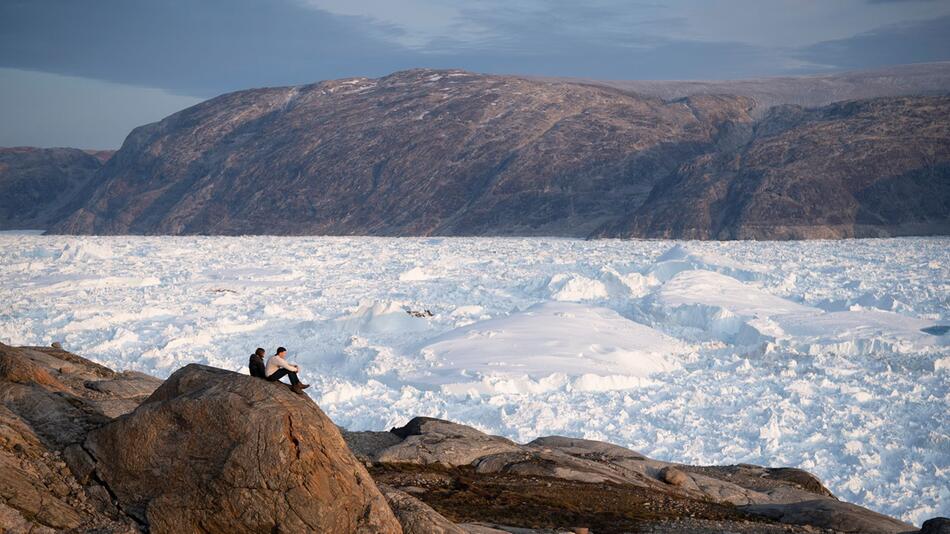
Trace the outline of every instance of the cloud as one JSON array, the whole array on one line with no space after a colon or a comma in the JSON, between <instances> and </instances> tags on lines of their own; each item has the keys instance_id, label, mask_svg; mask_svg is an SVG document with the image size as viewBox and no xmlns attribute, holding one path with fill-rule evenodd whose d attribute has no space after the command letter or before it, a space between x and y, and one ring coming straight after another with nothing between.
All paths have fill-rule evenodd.
<instances>
[{"instance_id":1,"label":"cloud","mask_svg":"<svg viewBox=\"0 0 950 534\"><path fill-rule=\"evenodd\" d=\"M167 90L173 93L205 97L248 87L295 84L356 75L374 76L412 67L459 67L482 72L538 74L617 78L681 77L722 77L781 72L780 63L768 49L737 43L709 43L675 40L656 35L684 22L656 3L619 3L612 1L582 4L561 0L541 0L517 3L485 2L478 8L459 3L457 28L442 28L451 37L434 37L419 46L407 46L403 28L362 16L334 14L297 0L99 0L90 3L71 0L6 0L0 4L0 67L33 70Z\"/></svg>"},{"instance_id":2,"label":"cloud","mask_svg":"<svg viewBox=\"0 0 950 534\"><path fill-rule=\"evenodd\" d=\"M200 102L198 98L173 95L161 90L51 74L0 68L0 136L0 146L61 146L103 149L118 148L128 133L137 126L159 120L172 113Z\"/></svg>"},{"instance_id":3,"label":"cloud","mask_svg":"<svg viewBox=\"0 0 950 534\"><path fill-rule=\"evenodd\" d=\"M581 5L565 0L547 0L542 7L528 7L512 3L479 5L462 9L461 17L465 24L486 29L480 39L445 37L431 41L423 51L426 64L452 64L477 71L611 79L709 79L784 73L782 53L770 48L735 42L713 42L670 38L663 35L667 30L686 24L681 17L665 17L666 9L653 3L636 4L634 9L613 2Z\"/></svg>"},{"instance_id":4,"label":"cloud","mask_svg":"<svg viewBox=\"0 0 950 534\"><path fill-rule=\"evenodd\" d=\"M375 76L412 67L457 67L482 72L620 79L714 79L774 75L821 70L821 64L847 68L947 59L947 18L912 25L892 26L853 37L801 48L731 38L735 25L721 24L727 19L696 0L622 2L618 0L571 1L567 0L487 0L476 2L441 0L444 9L413 27L400 26L398 20L414 19L408 13L376 19L369 7L389 4L375 0L366 5L340 0L123 0L5 0L0 3L0 67L48 72L166 90L172 93L205 97L236 89L303 83L350 76ZM424 13L433 0L413 0L403 8ZM697 18L704 28L723 27L696 37ZM334 7L350 14L332 13L320 6Z\"/></svg>"},{"instance_id":5,"label":"cloud","mask_svg":"<svg viewBox=\"0 0 950 534\"><path fill-rule=\"evenodd\" d=\"M381 74L395 69L413 66L414 56L384 37L399 30L355 17L334 15L289 1L273 0L98 0L92 3L69 0L6 0L0 4L0 66L93 78L112 82L167 89L178 94L209 96L228 90L258 86L299 83L354 74Z\"/></svg>"},{"instance_id":6,"label":"cloud","mask_svg":"<svg viewBox=\"0 0 950 534\"><path fill-rule=\"evenodd\" d=\"M933 62L950 60L950 15L931 20L912 22L890 25L845 39L822 42L802 49L796 54L800 59L822 64L841 69L857 69L899 64Z\"/></svg>"}]
</instances>

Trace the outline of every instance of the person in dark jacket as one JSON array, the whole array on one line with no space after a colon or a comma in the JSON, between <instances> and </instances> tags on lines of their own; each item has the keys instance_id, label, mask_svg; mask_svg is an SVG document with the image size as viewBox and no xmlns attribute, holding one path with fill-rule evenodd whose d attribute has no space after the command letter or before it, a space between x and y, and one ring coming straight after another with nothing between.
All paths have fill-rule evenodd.
<instances>
[{"instance_id":1,"label":"person in dark jacket","mask_svg":"<svg viewBox=\"0 0 950 534\"><path fill-rule=\"evenodd\" d=\"M263 358L266 353L265 349L261 348L257 348L255 352L250 356L249 363L250 376L266 379L265 364Z\"/></svg>"}]
</instances>

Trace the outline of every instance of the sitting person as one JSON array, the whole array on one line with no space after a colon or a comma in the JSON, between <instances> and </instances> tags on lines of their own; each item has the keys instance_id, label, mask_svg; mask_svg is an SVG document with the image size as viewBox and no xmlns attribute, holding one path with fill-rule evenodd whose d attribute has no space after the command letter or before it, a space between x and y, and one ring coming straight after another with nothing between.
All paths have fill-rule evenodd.
<instances>
[{"instance_id":1,"label":"sitting person","mask_svg":"<svg viewBox=\"0 0 950 534\"><path fill-rule=\"evenodd\" d=\"M249 357L249 372L251 377L266 378L265 364L263 358L266 353L264 348L257 348L255 352Z\"/></svg>"},{"instance_id":2,"label":"sitting person","mask_svg":"<svg viewBox=\"0 0 950 534\"><path fill-rule=\"evenodd\" d=\"M288 376L291 383L291 389L299 394L310 385L302 384L299 380L297 374L299 367L289 363L283 358L287 351L284 347L279 347L274 355L268 359L266 367L266 379L269 381L277 381L284 376Z\"/></svg>"}]
</instances>

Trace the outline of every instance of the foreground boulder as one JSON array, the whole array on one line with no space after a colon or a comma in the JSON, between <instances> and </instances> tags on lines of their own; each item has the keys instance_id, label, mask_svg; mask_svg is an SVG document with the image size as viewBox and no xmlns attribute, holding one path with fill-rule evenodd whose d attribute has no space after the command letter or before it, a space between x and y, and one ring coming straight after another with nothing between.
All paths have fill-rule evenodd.
<instances>
[{"instance_id":1,"label":"foreground boulder","mask_svg":"<svg viewBox=\"0 0 950 534\"><path fill-rule=\"evenodd\" d=\"M337 428L310 399L293 393L285 386L214 368L193 364L177 371L132 413L88 434L84 447L94 462L96 475L117 499L119 507L155 532L247 532L398 533L402 530L372 479L348 450Z\"/></svg>"}]
</instances>

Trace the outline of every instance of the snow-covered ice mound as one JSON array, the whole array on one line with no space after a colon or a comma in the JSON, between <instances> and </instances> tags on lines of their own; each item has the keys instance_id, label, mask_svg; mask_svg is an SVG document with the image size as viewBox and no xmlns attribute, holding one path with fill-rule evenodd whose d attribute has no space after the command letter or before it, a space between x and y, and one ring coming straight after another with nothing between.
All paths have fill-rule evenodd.
<instances>
[{"instance_id":1,"label":"snow-covered ice mound","mask_svg":"<svg viewBox=\"0 0 950 534\"><path fill-rule=\"evenodd\" d=\"M848 355L883 353L915 353L950 344L946 336L936 336L923 330L934 325L932 321L922 320L891 312L872 310L858 310L827 313L815 316L794 315L777 320L785 336L779 345L813 355L831 352Z\"/></svg>"},{"instance_id":2,"label":"snow-covered ice mound","mask_svg":"<svg viewBox=\"0 0 950 534\"><path fill-rule=\"evenodd\" d=\"M554 300L568 302L579 302L605 299L609 296L607 288L603 282L576 274L569 274L559 273L551 278L548 284L548 288Z\"/></svg>"},{"instance_id":3,"label":"snow-covered ice mound","mask_svg":"<svg viewBox=\"0 0 950 534\"><path fill-rule=\"evenodd\" d=\"M767 273L763 267L746 265L711 251L697 251L683 244L676 244L659 257L656 263L651 266L647 273L662 281L669 280L681 272L695 269L722 273L735 278L748 281L764 278Z\"/></svg>"},{"instance_id":4,"label":"snow-covered ice mound","mask_svg":"<svg viewBox=\"0 0 950 534\"><path fill-rule=\"evenodd\" d=\"M590 302L595 303L609 301L622 301L633 298L640 298L647 294L660 283L654 276L633 272L622 273L609 266L604 266L599 271L587 276L575 272L569 273L558 273L550 277L546 285L547 296L554 300L568 302Z\"/></svg>"},{"instance_id":5,"label":"snow-covered ice mound","mask_svg":"<svg viewBox=\"0 0 950 534\"><path fill-rule=\"evenodd\" d=\"M654 329L627 319L610 309L565 302L547 302L508 316L479 322L450 331L423 347L421 351L432 364L427 380L435 383L464 382L488 376L524 376L536 380L556 375L571 377L585 377L582 383L586 388L597 388L597 377L611 377L600 382L604 390L629 387L640 382L617 377L646 377L653 373L671 370L677 366L674 356L689 351L687 345Z\"/></svg>"},{"instance_id":6,"label":"snow-covered ice mound","mask_svg":"<svg viewBox=\"0 0 950 534\"><path fill-rule=\"evenodd\" d=\"M923 320L892 312L876 310L861 310L829 312L779 297L723 274L701 270L682 271L661 286L652 299L652 312L657 320L671 328L680 327L697 330L710 337L738 344L769 342L782 349L813 355L829 352L842 354L905 353L924 351L948 343L943 339L922 330L934 325L933 321Z\"/></svg>"},{"instance_id":7,"label":"snow-covered ice mound","mask_svg":"<svg viewBox=\"0 0 950 534\"><path fill-rule=\"evenodd\" d=\"M415 267L404 272L399 275L399 280L405 282L423 281L437 278L438 277L421 267Z\"/></svg>"},{"instance_id":8,"label":"snow-covered ice mound","mask_svg":"<svg viewBox=\"0 0 950 534\"><path fill-rule=\"evenodd\" d=\"M720 273L702 270L687 270L679 273L662 285L651 300L652 312L658 321L665 324L697 330L710 337L736 343L753 343L783 336L774 321L779 317L793 315L811 317L823 313L820 309L807 306L779 297Z\"/></svg>"},{"instance_id":9,"label":"snow-covered ice mound","mask_svg":"<svg viewBox=\"0 0 950 534\"><path fill-rule=\"evenodd\" d=\"M57 259L61 262L92 261L112 258L113 254L110 248L103 246L91 241L85 241L81 242L68 243L62 250Z\"/></svg>"},{"instance_id":10,"label":"snow-covered ice mound","mask_svg":"<svg viewBox=\"0 0 950 534\"><path fill-rule=\"evenodd\" d=\"M68 293L82 291L108 290L126 288L141 288L160 285L161 281L156 277L114 276L79 275L67 275L46 277L37 279L37 292L46 293Z\"/></svg>"},{"instance_id":11,"label":"snow-covered ice mound","mask_svg":"<svg viewBox=\"0 0 950 534\"><path fill-rule=\"evenodd\" d=\"M680 272L661 287L657 294L657 301L666 308L671 308L686 305L699 305L724 308L737 315L745 317L764 317L795 314L813 314L822 313L820 309L800 304L774 295L728 276L714 272L698 270Z\"/></svg>"},{"instance_id":12,"label":"snow-covered ice mound","mask_svg":"<svg viewBox=\"0 0 950 534\"><path fill-rule=\"evenodd\" d=\"M402 334L423 331L428 328L428 320L424 317L413 315L411 310L403 304L398 302L382 302L362 301L355 311L339 319L337 323L342 330L353 333L383 333Z\"/></svg>"}]
</instances>

